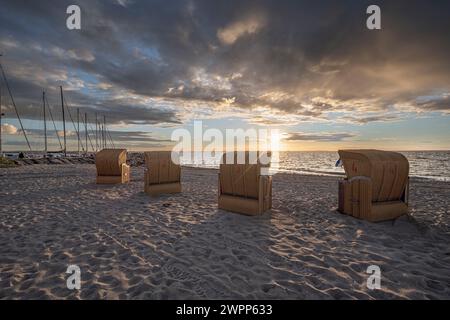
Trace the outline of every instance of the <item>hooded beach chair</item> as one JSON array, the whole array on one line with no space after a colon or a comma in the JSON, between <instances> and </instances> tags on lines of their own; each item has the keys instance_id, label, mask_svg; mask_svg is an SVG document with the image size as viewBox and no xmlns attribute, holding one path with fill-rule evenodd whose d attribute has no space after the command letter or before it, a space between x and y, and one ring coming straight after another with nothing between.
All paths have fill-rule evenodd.
<instances>
[{"instance_id":1,"label":"hooded beach chair","mask_svg":"<svg viewBox=\"0 0 450 320\"><path fill-rule=\"evenodd\" d=\"M174 154L173 156L177 157L176 164L172 161L172 153L169 151L159 151L155 152L146 152L144 153L146 169L145 168L144 185L144 191L150 195L155 195L167 193L178 193L182 191L180 178L181 176L181 168L178 160L178 154Z\"/></svg>"},{"instance_id":2,"label":"hooded beach chair","mask_svg":"<svg viewBox=\"0 0 450 320\"><path fill-rule=\"evenodd\" d=\"M224 154L220 165L218 193L218 208L224 210L249 215L259 215L272 208L272 177L268 175L263 175L261 171L268 168L271 164L261 164L260 157L260 153L256 158L256 151L252 157L249 152L234 152L228 157Z\"/></svg>"},{"instance_id":3,"label":"hooded beach chair","mask_svg":"<svg viewBox=\"0 0 450 320\"><path fill-rule=\"evenodd\" d=\"M95 162L97 170L97 184L114 184L125 183L130 181L130 167L126 164L127 156L127 149L104 149L96 153L95 158Z\"/></svg>"},{"instance_id":4,"label":"hooded beach chair","mask_svg":"<svg viewBox=\"0 0 450 320\"><path fill-rule=\"evenodd\" d=\"M394 219L408 212L409 168L409 163L405 156L399 153L393 152L374 150L338 150L347 178L339 182L339 198L338 211L362 219L368 220L373 222Z\"/></svg>"}]
</instances>

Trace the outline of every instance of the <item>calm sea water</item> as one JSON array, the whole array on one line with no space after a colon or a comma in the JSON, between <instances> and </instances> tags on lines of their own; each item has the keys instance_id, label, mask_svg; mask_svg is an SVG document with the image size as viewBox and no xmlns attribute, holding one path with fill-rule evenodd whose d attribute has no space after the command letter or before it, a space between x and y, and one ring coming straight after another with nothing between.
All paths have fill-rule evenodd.
<instances>
[{"instance_id":1,"label":"calm sea water","mask_svg":"<svg viewBox=\"0 0 450 320\"><path fill-rule=\"evenodd\" d=\"M339 157L337 152L280 152L278 171L307 174L322 175L344 175L344 170L340 167L335 167L335 164ZM400 152L408 158L410 165L410 176L442 181L450 182L450 151L416 151L412 152ZM218 168L220 162L217 158L194 163L191 161L181 161L185 165L196 166L201 167Z\"/></svg>"}]
</instances>

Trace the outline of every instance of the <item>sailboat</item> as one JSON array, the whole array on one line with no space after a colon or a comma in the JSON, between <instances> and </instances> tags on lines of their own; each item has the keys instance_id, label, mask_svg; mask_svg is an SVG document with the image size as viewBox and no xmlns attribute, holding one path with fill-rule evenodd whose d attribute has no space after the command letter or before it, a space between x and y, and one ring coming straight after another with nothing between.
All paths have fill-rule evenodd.
<instances>
[{"instance_id":1,"label":"sailboat","mask_svg":"<svg viewBox=\"0 0 450 320\"><path fill-rule=\"evenodd\" d=\"M89 152L89 143L93 152L97 151L101 148L106 148L109 142L112 147L115 147L112 137L106 125L106 117L103 115L103 123L98 120L96 112L95 117L95 144L93 143L89 134L89 125L87 113L84 113L84 120L80 115L80 111L77 107L77 112L76 125L68 104L64 96L63 87L60 85L60 92L63 134L63 142L59 135L51 107L48 101L48 97L44 89L42 93L42 108L44 136L44 157L59 157L63 155L67 157L68 150L67 145L66 116L66 110L72 124L77 138L78 147L77 152L79 157L83 153L86 157ZM7 78L3 65L0 62L0 71L15 112L20 128L30 152L33 152L27 133L25 130ZM50 115L54 130L59 143L60 149L55 151L50 151L48 142L47 114ZM0 87L0 155L2 152L1 122L4 113L2 113L1 86ZM84 135L85 140L83 144L80 128L80 119L84 126ZM91 126L90 131L94 131Z\"/></svg>"}]
</instances>

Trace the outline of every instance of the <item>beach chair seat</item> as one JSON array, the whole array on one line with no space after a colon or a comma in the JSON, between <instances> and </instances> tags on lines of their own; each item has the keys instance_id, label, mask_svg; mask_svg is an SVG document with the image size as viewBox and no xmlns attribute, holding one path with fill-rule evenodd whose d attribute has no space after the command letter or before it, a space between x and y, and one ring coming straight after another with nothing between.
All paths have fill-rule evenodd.
<instances>
[{"instance_id":1,"label":"beach chair seat","mask_svg":"<svg viewBox=\"0 0 450 320\"><path fill-rule=\"evenodd\" d=\"M256 163L249 161L249 153L245 152L245 163L237 162L237 151L233 156L231 161L227 162L226 153L223 157L220 166L218 186L218 208L224 210L247 215L259 215L272 208L272 177L267 175L261 175L261 169L270 166L270 164L264 165L259 162L259 157Z\"/></svg>"},{"instance_id":2,"label":"beach chair seat","mask_svg":"<svg viewBox=\"0 0 450 320\"><path fill-rule=\"evenodd\" d=\"M127 156L127 149L104 149L96 153L95 157L95 161L97 172L96 184L116 184L125 183L130 181L130 167L126 164Z\"/></svg>"},{"instance_id":3,"label":"beach chair seat","mask_svg":"<svg viewBox=\"0 0 450 320\"><path fill-rule=\"evenodd\" d=\"M342 160L347 177L339 182L338 211L345 214L358 218L374 222L394 219L408 212L409 166L408 160L400 153L376 150L339 150L340 159Z\"/></svg>"},{"instance_id":4,"label":"beach chair seat","mask_svg":"<svg viewBox=\"0 0 450 320\"><path fill-rule=\"evenodd\" d=\"M177 158L176 163L172 161L172 153L169 151L158 151L154 152L145 152L144 154L146 167L144 174L144 190L147 194L152 195L179 193L182 191L181 180L181 167ZM177 154L173 155L178 158Z\"/></svg>"}]
</instances>

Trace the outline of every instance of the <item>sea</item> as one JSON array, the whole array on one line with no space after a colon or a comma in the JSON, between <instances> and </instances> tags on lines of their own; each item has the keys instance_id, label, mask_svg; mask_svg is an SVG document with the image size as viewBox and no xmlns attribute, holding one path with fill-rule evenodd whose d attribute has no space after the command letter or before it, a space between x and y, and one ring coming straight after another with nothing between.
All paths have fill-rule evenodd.
<instances>
[{"instance_id":1,"label":"sea","mask_svg":"<svg viewBox=\"0 0 450 320\"><path fill-rule=\"evenodd\" d=\"M338 152L320 151L287 151L279 153L279 160L277 166L277 172L285 172L316 175L324 175L343 176L344 172L343 168L335 165L339 157ZM441 181L450 182L450 151L400 151L409 160L410 168L410 176L437 181ZM187 159L181 159L182 164L188 166L211 168L218 168L220 163L220 157L215 157L213 160L206 157L202 157L197 154L197 159L202 159L199 161L194 161Z\"/></svg>"}]
</instances>

